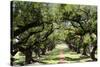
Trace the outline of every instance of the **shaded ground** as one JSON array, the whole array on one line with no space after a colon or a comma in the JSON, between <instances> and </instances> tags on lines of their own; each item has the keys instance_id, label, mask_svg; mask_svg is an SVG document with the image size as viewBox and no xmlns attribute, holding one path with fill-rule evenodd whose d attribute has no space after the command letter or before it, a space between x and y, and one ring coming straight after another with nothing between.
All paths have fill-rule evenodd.
<instances>
[{"instance_id":1,"label":"shaded ground","mask_svg":"<svg viewBox=\"0 0 100 67\"><path fill-rule=\"evenodd\" d=\"M84 62L91 61L91 58L86 56L82 56L81 54L77 54L76 52L73 52L67 48L69 47L65 46L67 45L63 43L64 44L57 44L56 48L52 50L52 51L45 55L41 56L40 60L39 58L40 62L41 63L37 62L29 65L36 65L49 64L53 64L66 63L71 63ZM23 55L19 56L19 55L17 52L18 55L15 56L16 59L15 64L24 64L22 63L26 60L24 60L25 57Z\"/></svg>"},{"instance_id":2,"label":"shaded ground","mask_svg":"<svg viewBox=\"0 0 100 67\"><path fill-rule=\"evenodd\" d=\"M44 56L44 59L43 57L42 62L45 62L47 64L55 64L60 63L60 60L62 64L62 62L66 63L71 63L80 62L84 62L91 61L91 58L90 58L86 56L82 56L81 54L78 54L75 52L70 51L66 45L67 44L58 44L55 49L48 54L49 55ZM61 54L61 52L62 52L62 53ZM63 58L62 59L62 57L63 57ZM64 61L62 61L62 60L63 60Z\"/></svg>"}]
</instances>

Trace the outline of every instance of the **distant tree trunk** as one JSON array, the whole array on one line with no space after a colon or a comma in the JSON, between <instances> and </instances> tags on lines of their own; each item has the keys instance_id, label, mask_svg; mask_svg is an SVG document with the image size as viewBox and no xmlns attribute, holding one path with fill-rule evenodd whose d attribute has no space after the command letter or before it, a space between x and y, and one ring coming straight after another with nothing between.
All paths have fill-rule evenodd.
<instances>
[{"instance_id":1,"label":"distant tree trunk","mask_svg":"<svg viewBox=\"0 0 100 67\"><path fill-rule=\"evenodd\" d=\"M40 51L41 53L40 48L40 47L35 46L33 50L34 50L36 57L40 57Z\"/></svg>"},{"instance_id":2,"label":"distant tree trunk","mask_svg":"<svg viewBox=\"0 0 100 67\"><path fill-rule=\"evenodd\" d=\"M69 43L68 46L71 51L73 48L71 43Z\"/></svg>"},{"instance_id":3,"label":"distant tree trunk","mask_svg":"<svg viewBox=\"0 0 100 67\"><path fill-rule=\"evenodd\" d=\"M80 53L80 46L78 46L77 49L77 53Z\"/></svg>"},{"instance_id":4,"label":"distant tree trunk","mask_svg":"<svg viewBox=\"0 0 100 67\"><path fill-rule=\"evenodd\" d=\"M83 46L83 51L82 55L87 55L86 50L87 45L85 43Z\"/></svg>"},{"instance_id":5,"label":"distant tree trunk","mask_svg":"<svg viewBox=\"0 0 100 67\"><path fill-rule=\"evenodd\" d=\"M72 51L73 51L77 52L77 46L74 44L76 43L72 44L71 45Z\"/></svg>"},{"instance_id":6,"label":"distant tree trunk","mask_svg":"<svg viewBox=\"0 0 100 67\"><path fill-rule=\"evenodd\" d=\"M30 64L31 62L32 60L33 62L32 56L32 52L31 47L30 47L26 49L25 56L25 62L26 64Z\"/></svg>"},{"instance_id":7,"label":"distant tree trunk","mask_svg":"<svg viewBox=\"0 0 100 67\"><path fill-rule=\"evenodd\" d=\"M97 46L96 44L93 48L93 49L90 55L92 60L95 61L97 61L97 58L95 58L95 51L97 50Z\"/></svg>"},{"instance_id":8,"label":"distant tree trunk","mask_svg":"<svg viewBox=\"0 0 100 67\"><path fill-rule=\"evenodd\" d=\"M84 37L80 36L80 41L78 46L77 44L77 53L81 53L80 50L82 46L83 38Z\"/></svg>"},{"instance_id":9,"label":"distant tree trunk","mask_svg":"<svg viewBox=\"0 0 100 67\"><path fill-rule=\"evenodd\" d=\"M42 49L42 55L45 55L46 51L46 48L42 48L41 51Z\"/></svg>"}]
</instances>

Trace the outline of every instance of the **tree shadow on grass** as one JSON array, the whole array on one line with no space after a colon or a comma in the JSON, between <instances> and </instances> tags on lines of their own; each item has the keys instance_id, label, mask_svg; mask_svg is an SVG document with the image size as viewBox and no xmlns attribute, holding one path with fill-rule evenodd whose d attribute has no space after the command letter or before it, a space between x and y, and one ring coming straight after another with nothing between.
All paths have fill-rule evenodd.
<instances>
[{"instance_id":1,"label":"tree shadow on grass","mask_svg":"<svg viewBox=\"0 0 100 67\"><path fill-rule=\"evenodd\" d=\"M54 58L51 60L60 60L60 58L58 57Z\"/></svg>"},{"instance_id":2,"label":"tree shadow on grass","mask_svg":"<svg viewBox=\"0 0 100 67\"><path fill-rule=\"evenodd\" d=\"M78 58L77 58L65 57L65 60L68 61L73 61L80 62L80 60L91 58L88 56L83 56ZM89 62L92 60L88 60L84 62L90 61Z\"/></svg>"},{"instance_id":3,"label":"tree shadow on grass","mask_svg":"<svg viewBox=\"0 0 100 67\"><path fill-rule=\"evenodd\" d=\"M68 61L80 61L80 58L75 58L65 57L65 60Z\"/></svg>"}]
</instances>

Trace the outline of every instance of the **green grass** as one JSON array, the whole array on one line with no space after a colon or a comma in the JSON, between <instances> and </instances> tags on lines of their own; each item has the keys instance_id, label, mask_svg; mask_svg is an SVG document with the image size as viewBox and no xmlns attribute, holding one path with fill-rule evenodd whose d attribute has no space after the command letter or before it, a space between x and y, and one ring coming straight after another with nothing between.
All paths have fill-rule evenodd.
<instances>
[{"instance_id":1,"label":"green grass","mask_svg":"<svg viewBox=\"0 0 100 67\"><path fill-rule=\"evenodd\" d=\"M60 58L60 51L63 50L64 56L64 61L66 61L68 63L76 63L80 62L78 63L82 62L86 62L91 61L91 58L87 56L83 56L80 54L75 53L77 52L71 52L73 51L69 50L65 44L60 44L62 45L55 46L57 47L48 53L49 54L43 55L41 56L40 61L42 64L58 64L60 60L59 56ZM20 64L24 63L25 59L25 56L22 55L21 57L20 54L18 54L15 56L16 60L14 63L16 64ZM33 55L34 57L34 54ZM34 64L33 63L33 65L34 65Z\"/></svg>"},{"instance_id":2,"label":"green grass","mask_svg":"<svg viewBox=\"0 0 100 67\"><path fill-rule=\"evenodd\" d=\"M91 60L91 58L86 56L82 56L81 54L78 54L75 52L70 51L67 47L65 47L67 48L63 47L67 45L61 45L57 46L53 51L51 51L48 55L44 56L44 59L40 60L46 64L58 64L60 60L59 55L60 57L60 50L63 49L64 53L63 51L64 54L64 58L65 56L64 60L68 63L72 63L81 62L88 62L86 61Z\"/></svg>"}]
</instances>

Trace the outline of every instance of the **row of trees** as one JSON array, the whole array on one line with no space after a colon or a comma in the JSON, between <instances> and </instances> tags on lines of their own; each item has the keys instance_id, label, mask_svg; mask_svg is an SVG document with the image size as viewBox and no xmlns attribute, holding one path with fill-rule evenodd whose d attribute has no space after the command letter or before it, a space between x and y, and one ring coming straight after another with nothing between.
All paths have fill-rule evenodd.
<instances>
[{"instance_id":1,"label":"row of trees","mask_svg":"<svg viewBox=\"0 0 100 67\"><path fill-rule=\"evenodd\" d=\"M95 56L95 52L97 48L97 28L96 30L97 24L97 8L94 6L73 5L60 4L42 3L37 3L21 1L12 1L11 4L11 65L13 65L13 60L14 62L13 56L15 56L18 51L22 52L25 56L25 64L29 64L32 62L38 61L32 58L32 52L35 51L33 52L37 55L36 56L40 57L40 55L45 55L47 51L54 49L55 45L56 44L58 40L62 40L66 42L69 46L70 49L73 49L79 53L81 48L83 49L83 54L86 55L87 50L87 46L93 46L93 49L90 47L92 50L90 54L92 59L95 60L96 60Z\"/></svg>"},{"instance_id":2,"label":"row of trees","mask_svg":"<svg viewBox=\"0 0 100 67\"><path fill-rule=\"evenodd\" d=\"M48 12L50 11L49 6L48 4L35 3L29 2L11 2L12 20L12 28L11 32L12 30L11 39L11 56L12 54L11 61L11 66L13 63L13 59L14 61L13 57L18 51L22 52L25 56L25 64L30 64L33 60L33 62L38 61L33 59L32 58L32 52L34 51L36 55L36 56L40 57L40 53L44 55L47 49L48 51L53 49L55 46L54 41L52 40L53 39L48 36L51 35L54 30L53 25L52 21L53 22L54 21L53 17L49 16L52 15Z\"/></svg>"},{"instance_id":3,"label":"row of trees","mask_svg":"<svg viewBox=\"0 0 100 67\"><path fill-rule=\"evenodd\" d=\"M74 6L70 12L69 17L67 18L66 17L66 16L69 14L65 12L64 17L65 15L65 18L65 19L68 19L68 22L70 19L71 27L68 29L70 29L68 35L65 40L66 42L69 46L69 48L77 52L77 53L81 53L82 51L82 55L86 55L86 57L89 53L89 56L94 60L92 61L96 61L98 59L96 58L95 57L95 53L97 49L97 10L96 12L97 8L96 7L92 7L88 6L89 7L85 6L75 6L75 8ZM72 18L69 18L70 16Z\"/></svg>"}]
</instances>

